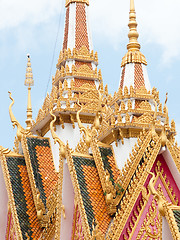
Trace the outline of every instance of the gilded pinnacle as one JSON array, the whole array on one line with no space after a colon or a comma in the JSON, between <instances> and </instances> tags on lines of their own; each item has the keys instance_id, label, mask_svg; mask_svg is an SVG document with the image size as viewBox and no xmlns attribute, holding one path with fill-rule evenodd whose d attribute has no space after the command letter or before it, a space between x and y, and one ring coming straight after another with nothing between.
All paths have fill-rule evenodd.
<instances>
[{"instance_id":1,"label":"gilded pinnacle","mask_svg":"<svg viewBox=\"0 0 180 240\"><path fill-rule=\"evenodd\" d=\"M130 8L129 19L129 23L128 25L130 30L128 35L129 39L129 44L127 46L128 51L139 51L140 49L140 44L138 43L138 39L139 35L137 31L137 29L136 14L134 4L134 0L130 0Z\"/></svg>"},{"instance_id":2,"label":"gilded pinnacle","mask_svg":"<svg viewBox=\"0 0 180 240\"><path fill-rule=\"evenodd\" d=\"M28 59L27 64L26 73L25 78L26 76L25 80L25 84L24 82L25 86L33 86L34 84L33 75L31 65L30 55L28 53L27 55L27 61Z\"/></svg>"},{"instance_id":3,"label":"gilded pinnacle","mask_svg":"<svg viewBox=\"0 0 180 240\"><path fill-rule=\"evenodd\" d=\"M146 65L147 65L147 63L145 57L140 51L141 46L140 45L138 41L138 39L139 35L137 31L137 27L136 14L135 9L134 0L130 0L130 4L129 21L129 25L128 23L129 29L129 35L128 33L129 43L127 44L127 48L128 52L125 55L122 60L121 67L125 66L128 63L142 63Z\"/></svg>"},{"instance_id":4,"label":"gilded pinnacle","mask_svg":"<svg viewBox=\"0 0 180 240\"><path fill-rule=\"evenodd\" d=\"M30 56L31 55L27 54L27 65L25 79L25 86L28 86L28 97L27 110L27 114L26 125L27 125L26 129L29 130L31 128L32 124L32 113L31 96L31 86L35 85L34 84L33 75L31 65Z\"/></svg>"}]
</instances>

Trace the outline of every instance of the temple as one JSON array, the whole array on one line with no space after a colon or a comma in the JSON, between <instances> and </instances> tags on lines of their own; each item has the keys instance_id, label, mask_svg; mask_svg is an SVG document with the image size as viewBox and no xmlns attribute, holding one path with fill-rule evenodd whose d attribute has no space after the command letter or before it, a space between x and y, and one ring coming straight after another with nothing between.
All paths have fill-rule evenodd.
<instances>
[{"instance_id":1,"label":"temple","mask_svg":"<svg viewBox=\"0 0 180 240\"><path fill-rule=\"evenodd\" d=\"M31 88L34 83L30 57L28 53L25 81L28 91L26 128L23 128L13 113L14 98L13 93L9 92L9 113L12 124L17 130L13 150L8 149L4 146L0 146L0 239L13 240L111 240L146 240L150 239L169 240L180 240L180 150L175 139L176 131L174 120L170 121L167 106L168 94L162 104L159 99L159 92L155 87L151 87L147 71L147 61L141 50L138 33L134 0L130 0L129 27L127 51L120 64L122 69L119 86L113 96L108 93L108 85L104 86L101 71L98 67L98 54L94 51L88 13L91 0L66 0L66 9L64 39L63 44L56 67L56 72L52 79L52 88L51 93L47 95L35 121L32 119Z\"/></svg>"}]
</instances>

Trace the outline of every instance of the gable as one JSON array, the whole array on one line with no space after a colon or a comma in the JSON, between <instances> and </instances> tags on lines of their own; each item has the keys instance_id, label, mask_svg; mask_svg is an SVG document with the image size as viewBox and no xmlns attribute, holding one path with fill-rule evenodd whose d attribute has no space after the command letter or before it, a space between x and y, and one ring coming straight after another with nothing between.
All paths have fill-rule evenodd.
<instances>
[{"instance_id":1,"label":"gable","mask_svg":"<svg viewBox=\"0 0 180 240\"><path fill-rule=\"evenodd\" d=\"M136 195L136 191L138 193L135 204L134 204L132 209L126 222L124 228L120 234L120 235L111 239L143 239L145 240L150 238L153 239L157 239L162 240L162 217L159 212L157 199L153 197L151 193L148 188L149 180L152 178L149 174L143 186L141 185L137 186L134 190L134 195ZM165 199L170 203L176 205L180 205L180 193L176 183L168 167L162 154L158 155L151 169L151 172L155 173L155 179L154 186L158 193Z\"/></svg>"}]
</instances>

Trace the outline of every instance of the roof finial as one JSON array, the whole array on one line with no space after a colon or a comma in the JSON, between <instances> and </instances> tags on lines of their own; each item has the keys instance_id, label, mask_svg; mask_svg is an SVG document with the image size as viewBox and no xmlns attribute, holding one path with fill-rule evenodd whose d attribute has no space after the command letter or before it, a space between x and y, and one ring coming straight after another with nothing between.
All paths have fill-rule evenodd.
<instances>
[{"instance_id":1,"label":"roof finial","mask_svg":"<svg viewBox=\"0 0 180 240\"><path fill-rule=\"evenodd\" d=\"M145 57L140 51L141 46L140 45L138 41L138 39L139 35L137 31L137 27L136 14L135 9L134 0L130 0L130 4L129 21L129 25L128 23L129 28L129 32L128 36L129 38L129 42L127 45L128 53L123 57L121 66L123 67L124 66L128 63L142 63L146 65L147 65L147 63Z\"/></svg>"},{"instance_id":2,"label":"roof finial","mask_svg":"<svg viewBox=\"0 0 180 240\"><path fill-rule=\"evenodd\" d=\"M128 25L130 30L128 35L129 39L129 44L127 45L127 49L130 51L139 51L141 46L140 45L138 42L138 39L139 35L137 31L137 29L136 14L134 4L134 0L130 0L130 8L129 19L129 23Z\"/></svg>"},{"instance_id":3,"label":"roof finial","mask_svg":"<svg viewBox=\"0 0 180 240\"><path fill-rule=\"evenodd\" d=\"M32 113L31 96L31 86L35 85L34 84L33 76L32 71L30 58L30 54L27 54L27 62L26 75L25 82L25 86L28 86L28 97L27 110L27 114L26 125L27 125L26 129L29 130L31 128L32 124Z\"/></svg>"}]
</instances>

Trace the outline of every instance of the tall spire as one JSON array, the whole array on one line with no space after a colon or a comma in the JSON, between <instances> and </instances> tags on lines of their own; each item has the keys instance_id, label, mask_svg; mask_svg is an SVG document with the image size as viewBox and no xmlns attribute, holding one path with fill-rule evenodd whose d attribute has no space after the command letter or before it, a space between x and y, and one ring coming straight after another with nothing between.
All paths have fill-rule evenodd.
<instances>
[{"instance_id":1,"label":"tall spire","mask_svg":"<svg viewBox=\"0 0 180 240\"><path fill-rule=\"evenodd\" d=\"M67 81L69 86L73 83L74 87L78 89L84 85L87 89L87 85L93 87L98 88L102 81L101 71L98 72L97 68L98 64L98 57L97 53L93 51L92 39L89 20L89 0L66 0L66 17L64 35L64 39L62 51L60 53L57 65L57 69L56 74L54 79L53 77L53 85L58 86L60 82Z\"/></svg>"},{"instance_id":2,"label":"tall spire","mask_svg":"<svg viewBox=\"0 0 180 240\"><path fill-rule=\"evenodd\" d=\"M127 49L128 51L124 57L123 57L121 66L123 67L124 66L128 63L142 63L146 65L147 65L147 63L145 57L140 51L141 46L140 45L138 41L138 39L139 35L137 31L137 27L136 14L135 9L134 0L130 0L130 4L129 21L129 25L128 23L129 29L129 35L128 33L129 42L127 45Z\"/></svg>"},{"instance_id":3,"label":"tall spire","mask_svg":"<svg viewBox=\"0 0 180 240\"><path fill-rule=\"evenodd\" d=\"M129 42L127 45L127 52L123 58L121 63L122 71L120 83L120 87L122 90L126 86L127 86L129 90L130 86L133 86L135 90L136 89L141 89L139 88L145 87L148 91L152 89L151 88L147 72L146 66L147 64L145 56L141 53L140 49L141 47L138 41L139 33L138 35L137 28L136 14L135 9L134 0L130 0L130 4L129 21L128 25L129 29L128 38L129 38Z\"/></svg>"},{"instance_id":4,"label":"tall spire","mask_svg":"<svg viewBox=\"0 0 180 240\"><path fill-rule=\"evenodd\" d=\"M31 128L32 124L32 113L31 96L31 86L35 85L34 84L33 75L31 65L30 56L31 55L27 54L27 65L25 79L25 86L28 86L28 97L27 110L27 114L26 125L27 125L26 129L29 130Z\"/></svg>"}]
</instances>

